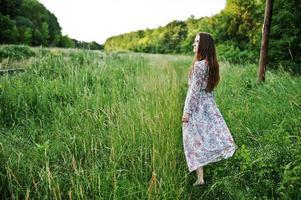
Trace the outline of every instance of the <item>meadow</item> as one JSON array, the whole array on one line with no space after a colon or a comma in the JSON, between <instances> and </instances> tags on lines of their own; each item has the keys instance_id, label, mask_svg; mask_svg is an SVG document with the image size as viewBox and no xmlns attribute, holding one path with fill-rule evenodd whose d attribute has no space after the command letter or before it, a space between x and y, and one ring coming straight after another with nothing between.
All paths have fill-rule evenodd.
<instances>
[{"instance_id":1,"label":"meadow","mask_svg":"<svg viewBox=\"0 0 301 200\"><path fill-rule=\"evenodd\" d=\"M301 91L301 76L293 76L283 70L267 70L266 82L262 84L257 83L257 64L232 64L226 61L220 62L221 72L221 80L215 91L217 103L238 147L233 157L204 167L205 179L207 185L205 189L193 188L192 184L196 178L195 172L188 173L182 142L182 112L187 89L187 80L188 70L192 62L192 56L151 54L124 52L105 53L98 51L63 49L35 48L26 49L27 53L13 54L2 46L3 57L1 61L2 68L17 67L27 68L25 72L0 76L0 199L211 199L301 199Z\"/></svg>"}]
</instances>

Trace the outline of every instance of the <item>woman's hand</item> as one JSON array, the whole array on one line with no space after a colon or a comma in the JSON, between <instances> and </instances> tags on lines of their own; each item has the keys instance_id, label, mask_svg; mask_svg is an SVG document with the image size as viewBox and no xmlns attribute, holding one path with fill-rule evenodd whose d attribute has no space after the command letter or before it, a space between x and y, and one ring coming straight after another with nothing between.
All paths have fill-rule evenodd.
<instances>
[{"instance_id":1,"label":"woman's hand","mask_svg":"<svg viewBox=\"0 0 301 200\"><path fill-rule=\"evenodd\" d=\"M187 123L189 119L189 115L186 113L185 112L182 118L182 122L184 123Z\"/></svg>"}]
</instances>

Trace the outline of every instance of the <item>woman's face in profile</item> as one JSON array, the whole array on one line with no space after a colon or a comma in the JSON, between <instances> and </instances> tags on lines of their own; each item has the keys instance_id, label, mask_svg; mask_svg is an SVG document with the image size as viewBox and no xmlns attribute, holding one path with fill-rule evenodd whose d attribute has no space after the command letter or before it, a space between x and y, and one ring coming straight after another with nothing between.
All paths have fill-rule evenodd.
<instances>
[{"instance_id":1,"label":"woman's face in profile","mask_svg":"<svg viewBox=\"0 0 301 200\"><path fill-rule=\"evenodd\" d=\"M194 41L193 46L193 52L196 53L199 45L200 36L197 34Z\"/></svg>"}]
</instances>

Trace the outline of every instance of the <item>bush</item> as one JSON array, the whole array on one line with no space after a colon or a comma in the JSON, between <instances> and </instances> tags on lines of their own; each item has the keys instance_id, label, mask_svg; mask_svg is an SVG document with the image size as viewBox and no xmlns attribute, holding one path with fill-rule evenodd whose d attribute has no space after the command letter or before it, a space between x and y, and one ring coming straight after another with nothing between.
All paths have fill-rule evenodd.
<instances>
[{"instance_id":1,"label":"bush","mask_svg":"<svg viewBox=\"0 0 301 200\"><path fill-rule=\"evenodd\" d=\"M217 45L217 52L219 59L223 60L224 61L228 61L234 63L257 63L259 58L259 49L258 51L252 50L246 50L248 49L242 50L237 47L237 46L230 43L225 43L227 44L221 44Z\"/></svg>"},{"instance_id":2,"label":"bush","mask_svg":"<svg viewBox=\"0 0 301 200\"><path fill-rule=\"evenodd\" d=\"M34 50L33 52L28 46L18 45L4 45L0 47L0 62L3 59L7 58L14 59L18 60L35 56Z\"/></svg>"}]
</instances>

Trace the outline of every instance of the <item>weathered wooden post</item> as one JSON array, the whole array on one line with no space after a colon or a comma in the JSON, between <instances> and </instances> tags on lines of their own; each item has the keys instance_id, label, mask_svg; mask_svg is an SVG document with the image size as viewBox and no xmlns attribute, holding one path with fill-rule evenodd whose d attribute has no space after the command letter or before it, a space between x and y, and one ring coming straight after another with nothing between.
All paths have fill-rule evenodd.
<instances>
[{"instance_id":1,"label":"weathered wooden post","mask_svg":"<svg viewBox=\"0 0 301 200\"><path fill-rule=\"evenodd\" d=\"M272 14L272 8L273 0L266 0L265 11L264 19L264 23L262 29L262 39L260 52L260 56L258 74L258 81L261 82L261 81L265 81L265 74L267 59L268 48L268 44L270 29Z\"/></svg>"},{"instance_id":2,"label":"weathered wooden post","mask_svg":"<svg viewBox=\"0 0 301 200\"><path fill-rule=\"evenodd\" d=\"M14 69L0 69L0 76L4 75L5 74L9 74L9 75L13 74L17 72L24 72L25 70L25 68L18 68Z\"/></svg>"}]
</instances>

